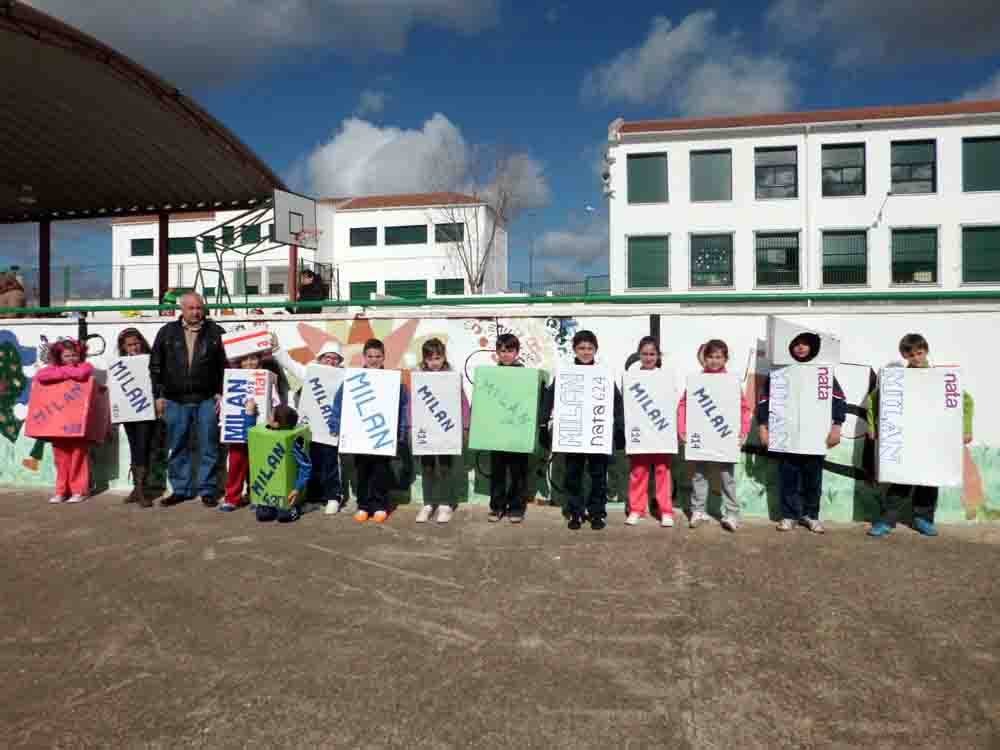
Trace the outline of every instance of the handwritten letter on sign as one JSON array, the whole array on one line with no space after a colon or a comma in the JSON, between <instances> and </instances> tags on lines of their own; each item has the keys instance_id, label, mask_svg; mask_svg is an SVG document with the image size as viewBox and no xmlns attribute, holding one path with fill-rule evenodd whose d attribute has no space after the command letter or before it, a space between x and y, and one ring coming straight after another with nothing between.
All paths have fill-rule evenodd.
<instances>
[{"instance_id":1,"label":"handwritten letter on sign","mask_svg":"<svg viewBox=\"0 0 1000 750\"><path fill-rule=\"evenodd\" d=\"M313 363L307 366L305 380L302 387L299 406L300 424L309 425L313 442L334 446L338 445L339 436L330 432L328 421L332 413L336 395L344 380L346 370Z\"/></svg>"},{"instance_id":2,"label":"handwritten letter on sign","mask_svg":"<svg viewBox=\"0 0 1000 750\"><path fill-rule=\"evenodd\" d=\"M961 486L963 462L963 392L958 368L914 368L891 367L880 370L879 381L878 469L879 482L929 486Z\"/></svg>"},{"instance_id":3,"label":"handwritten letter on sign","mask_svg":"<svg viewBox=\"0 0 1000 750\"><path fill-rule=\"evenodd\" d=\"M149 355L136 355L112 360L107 370L107 383L109 390L112 422L117 423L144 421L150 421L156 418L149 367Z\"/></svg>"},{"instance_id":4,"label":"handwritten letter on sign","mask_svg":"<svg viewBox=\"0 0 1000 750\"><path fill-rule=\"evenodd\" d=\"M461 374L457 372L415 372L411 372L411 443L414 455L461 455L463 434L461 388Z\"/></svg>"},{"instance_id":5,"label":"handwritten letter on sign","mask_svg":"<svg viewBox=\"0 0 1000 750\"><path fill-rule=\"evenodd\" d=\"M553 412L553 452L562 453L611 454L613 449L614 381L610 370L597 366L568 365L562 368L556 373Z\"/></svg>"},{"instance_id":6,"label":"handwritten letter on sign","mask_svg":"<svg viewBox=\"0 0 1000 750\"><path fill-rule=\"evenodd\" d=\"M397 451L399 421L400 371L394 370L360 369L347 369L343 385L340 444L340 453L395 456Z\"/></svg>"},{"instance_id":7,"label":"handwritten letter on sign","mask_svg":"<svg viewBox=\"0 0 1000 750\"><path fill-rule=\"evenodd\" d=\"M220 405L221 441L225 443L247 443L248 435L245 419L245 406L247 398L253 398L257 407L257 424L266 425L270 418L275 375L268 370L228 369L224 371L223 393Z\"/></svg>"},{"instance_id":8,"label":"handwritten letter on sign","mask_svg":"<svg viewBox=\"0 0 1000 750\"><path fill-rule=\"evenodd\" d=\"M706 374L700 373L687 376L686 418L687 432L686 460L732 463L738 460L740 453L739 436L741 425L740 401L741 393L739 382L735 376L727 374Z\"/></svg>"},{"instance_id":9,"label":"handwritten letter on sign","mask_svg":"<svg viewBox=\"0 0 1000 750\"><path fill-rule=\"evenodd\" d=\"M673 371L664 369L648 370L634 369L625 373L623 384L623 396L625 407L626 453L631 454L675 454L678 450L676 415L679 395L676 378Z\"/></svg>"},{"instance_id":10,"label":"handwritten letter on sign","mask_svg":"<svg viewBox=\"0 0 1000 750\"><path fill-rule=\"evenodd\" d=\"M476 450L493 450L522 453L533 453L537 445L540 371L532 368L481 366L475 369L475 376L470 433L470 448Z\"/></svg>"},{"instance_id":11,"label":"handwritten letter on sign","mask_svg":"<svg viewBox=\"0 0 1000 750\"><path fill-rule=\"evenodd\" d=\"M773 452L812 455L825 455L827 451L826 441L832 422L833 367L817 366L796 364L771 370L768 425L769 439L768 449Z\"/></svg>"}]
</instances>

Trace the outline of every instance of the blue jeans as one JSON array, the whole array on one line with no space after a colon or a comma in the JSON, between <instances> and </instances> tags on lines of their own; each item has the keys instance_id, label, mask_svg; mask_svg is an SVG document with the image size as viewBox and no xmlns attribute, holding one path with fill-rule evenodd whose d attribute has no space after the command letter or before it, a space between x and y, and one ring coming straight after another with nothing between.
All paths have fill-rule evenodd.
<instances>
[{"instance_id":1,"label":"blue jeans","mask_svg":"<svg viewBox=\"0 0 1000 750\"><path fill-rule=\"evenodd\" d=\"M167 400L165 412L169 448L168 475L173 493L180 497L192 497L196 494L206 497L215 497L219 494L217 478L219 447L219 433L215 399L208 399L197 403L181 403ZM195 493L192 469L190 438L192 421L195 425L199 455L198 464L199 472L197 493Z\"/></svg>"}]
</instances>

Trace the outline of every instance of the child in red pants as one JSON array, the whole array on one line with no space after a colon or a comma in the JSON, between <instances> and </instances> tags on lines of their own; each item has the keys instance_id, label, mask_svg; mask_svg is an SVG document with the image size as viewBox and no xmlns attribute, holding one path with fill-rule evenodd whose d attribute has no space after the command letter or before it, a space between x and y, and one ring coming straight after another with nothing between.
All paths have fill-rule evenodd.
<instances>
[{"instance_id":1,"label":"child in red pants","mask_svg":"<svg viewBox=\"0 0 1000 750\"><path fill-rule=\"evenodd\" d=\"M672 497L671 454L634 454L629 456L630 466L628 513L625 523L631 526L637 525L647 513L648 503L648 488L651 470L655 479L655 494L660 514L661 527L674 527ZM648 336L640 340L638 349L640 369L653 370L661 366L661 353L657 341L654 337Z\"/></svg>"},{"instance_id":2,"label":"child in red pants","mask_svg":"<svg viewBox=\"0 0 1000 750\"><path fill-rule=\"evenodd\" d=\"M89 496L90 486L89 442L84 438L51 438L56 468L56 482L55 493L50 499L50 503L81 503ZM69 379L83 383L93 376L93 366L85 361L86 351L83 345L77 341L68 339L57 342L49 350L48 364L35 375L37 382L43 384L54 384Z\"/></svg>"},{"instance_id":3,"label":"child in red pants","mask_svg":"<svg viewBox=\"0 0 1000 750\"><path fill-rule=\"evenodd\" d=\"M235 443L228 446L228 466L224 502L219 505L219 510L225 512L233 511L246 504L242 494L247 484L249 475L249 450L248 443L239 444ZM255 352L243 357L235 363L236 367L243 369L260 369L261 356ZM246 405L246 412L248 416L252 415L252 421L248 418L248 428L256 423L256 404L249 398Z\"/></svg>"}]
</instances>

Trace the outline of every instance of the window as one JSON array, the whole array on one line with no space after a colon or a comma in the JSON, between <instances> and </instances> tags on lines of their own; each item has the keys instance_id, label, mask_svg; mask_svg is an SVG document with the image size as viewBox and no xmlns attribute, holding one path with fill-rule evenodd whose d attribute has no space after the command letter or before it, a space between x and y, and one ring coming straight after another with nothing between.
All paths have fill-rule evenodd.
<instances>
[{"instance_id":1,"label":"window","mask_svg":"<svg viewBox=\"0 0 1000 750\"><path fill-rule=\"evenodd\" d=\"M823 197L848 196L865 196L866 185L865 180L865 144L822 145L822 173Z\"/></svg>"},{"instance_id":2,"label":"window","mask_svg":"<svg viewBox=\"0 0 1000 750\"><path fill-rule=\"evenodd\" d=\"M967 192L980 191L995 191L1000 190L1000 136L989 138L971 138L963 139L963 190Z\"/></svg>"},{"instance_id":3,"label":"window","mask_svg":"<svg viewBox=\"0 0 1000 750\"><path fill-rule=\"evenodd\" d=\"M150 299L154 298L154 289L132 289L130 293L130 297L134 299Z\"/></svg>"},{"instance_id":4,"label":"window","mask_svg":"<svg viewBox=\"0 0 1000 750\"><path fill-rule=\"evenodd\" d=\"M385 282L386 294L392 296L408 299L422 299L427 297L427 280L393 280Z\"/></svg>"},{"instance_id":5,"label":"window","mask_svg":"<svg viewBox=\"0 0 1000 750\"><path fill-rule=\"evenodd\" d=\"M202 295L207 301L216 296L216 287L209 287L205 286L207 287L203 287Z\"/></svg>"},{"instance_id":6,"label":"window","mask_svg":"<svg viewBox=\"0 0 1000 750\"><path fill-rule=\"evenodd\" d=\"M756 286L761 287L779 286L799 287L799 233L758 233L755 239L756 269Z\"/></svg>"},{"instance_id":7,"label":"window","mask_svg":"<svg viewBox=\"0 0 1000 750\"><path fill-rule=\"evenodd\" d=\"M937 266L938 243L936 228L928 229L892 230L892 284L936 283L938 279Z\"/></svg>"},{"instance_id":8,"label":"window","mask_svg":"<svg viewBox=\"0 0 1000 750\"><path fill-rule=\"evenodd\" d=\"M223 226L222 231L223 243L227 246L233 246L235 239L235 228L232 226Z\"/></svg>"},{"instance_id":9,"label":"window","mask_svg":"<svg viewBox=\"0 0 1000 750\"><path fill-rule=\"evenodd\" d=\"M216 249L216 236L208 235L202 238L202 250L203 254L207 254L214 253Z\"/></svg>"},{"instance_id":10,"label":"window","mask_svg":"<svg viewBox=\"0 0 1000 750\"><path fill-rule=\"evenodd\" d=\"M154 252L154 239L133 239L131 242L131 246L130 253L132 257L153 256Z\"/></svg>"},{"instance_id":11,"label":"window","mask_svg":"<svg viewBox=\"0 0 1000 750\"><path fill-rule=\"evenodd\" d=\"M863 231L835 231L823 233L823 285L867 285L867 233Z\"/></svg>"},{"instance_id":12,"label":"window","mask_svg":"<svg viewBox=\"0 0 1000 750\"><path fill-rule=\"evenodd\" d=\"M427 244L427 225L412 225L410 226L385 227L385 245L391 245L422 244Z\"/></svg>"},{"instance_id":13,"label":"window","mask_svg":"<svg viewBox=\"0 0 1000 750\"><path fill-rule=\"evenodd\" d=\"M936 143L932 141L904 141L902 142L893 142L891 146L891 193L896 194L936 193Z\"/></svg>"},{"instance_id":14,"label":"window","mask_svg":"<svg viewBox=\"0 0 1000 750\"><path fill-rule=\"evenodd\" d=\"M276 242L275 226L272 222L267 225L267 237L270 242Z\"/></svg>"},{"instance_id":15,"label":"window","mask_svg":"<svg viewBox=\"0 0 1000 750\"><path fill-rule=\"evenodd\" d=\"M451 279L435 279L435 295L460 295L465 293L465 280L462 278L455 278Z\"/></svg>"},{"instance_id":16,"label":"window","mask_svg":"<svg viewBox=\"0 0 1000 750\"><path fill-rule=\"evenodd\" d=\"M376 246L378 233L377 227L350 228L350 246Z\"/></svg>"},{"instance_id":17,"label":"window","mask_svg":"<svg viewBox=\"0 0 1000 750\"><path fill-rule=\"evenodd\" d=\"M694 151L690 153L691 201L727 201L732 200L732 155L730 150L721 150L717 151Z\"/></svg>"},{"instance_id":18,"label":"window","mask_svg":"<svg viewBox=\"0 0 1000 750\"><path fill-rule=\"evenodd\" d=\"M657 236L655 237L629 237L627 251L627 288L632 289L657 289L669 287L669 236Z\"/></svg>"},{"instance_id":19,"label":"window","mask_svg":"<svg viewBox=\"0 0 1000 750\"><path fill-rule=\"evenodd\" d=\"M171 237L168 242L168 255L194 254L196 251L196 241L194 237Z\"/></svg>"},{"instance_id":20,"label":"window","mask_svg":"<svg viewBox=\"0 0 1000 750\"><path fill-rule=\"evenodd\" d=\"M668 202L668 187L667 156L664 152L656 154L635 154L627 156L627 176L628 204L654 203Z\"/></svg>"},{"instance_id":21,"label":"window","mask_svg":"<svg viewBox=\"0 0 1000 750\"><path fill-rule=\"evenodd\" d=\"M269 283L268 288L268 294L273 295L281 295L285 294L285 285L282 281L277 283Z\"/></svg>"},{"instance_id":22,"label":"window","mask_svg":"<svg viewBox=\"0 0 1000 750\"><path fill-rule=\"evenodd\" d=\"M728 234L721 235L695 235L691 237L691 287L728 287L733 285L733 236Z\"/></svg>"},{"instance_id":23,"label":"window","mask_svg":"<svg viewBox=\"0 0 1000 750\"><path fill-rule=\"evenodd\" d=\"M241 240L242 244L258 244L261 240L261 225L246 225L241 228Z\"/></svg>"},{"instance_id":24,"label":"window","mask_svg":"<svg viewBox=\"0 0 1000 750\"><path fill-rule=\"evenodd\" d=\"M755 149L755 176L756 198L760 200L798 197L797 184L797 147L759 148Z\"/></svg>"},{"instance_id":25,"label":"window","mask_svg":"<svg viewBox=\"0 0 1000 750\"><path fill-rule=\"evenodd\" d=\"M349 285L349 297L351 302L369 302L371 294L377 293L377 282L372 281L370 282L351 282Z\"/></svg>"},{"instance_id":26,"label":"window","mask_svg":"<svg viewBox=\"0 0 1000 750\"><path fill-rule=\"evenodd\" d=\"M461 242L464 241L464 224L458 223L435 224L435 243Z\"/></svg>"},{"instance_id":27,"label":"window","mask_svg":"<svg viewBox=\"0 0 1000 750\"><path fill-rule=\"evenodd\" d=\"M962 247L963 283L1000 282L1000 226L991 226L987 227L967 227L962 229Z\"/></svg>"},{"instance_id":28,"label":"window","mask_svg":"<svg viewBox=\"0 0 1000 750\"><path fill-rule=\"evenodd\" d=\"M245 295L260 295L260 289L258 284L250 284L248 283L245 288Z\"/></svg>"}]
</instances>

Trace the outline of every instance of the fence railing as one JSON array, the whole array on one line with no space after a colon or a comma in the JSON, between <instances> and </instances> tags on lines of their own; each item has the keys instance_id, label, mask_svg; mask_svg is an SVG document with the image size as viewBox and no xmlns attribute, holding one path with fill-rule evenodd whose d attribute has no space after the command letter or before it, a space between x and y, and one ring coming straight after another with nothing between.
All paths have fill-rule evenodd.
<instances>
[{"instance_id":1,"label":"fence railing","mask_svg":"<svg viewBox=\"0 0 1000 750\"><path fill-rule=\"evenodd\" d=\"M531 283L516 281L510 283L510 291L518 293L530 294L538 296L586 296L610 293L610 277L606 275L592 275L576 281L544 281Z\"/></svg>"}]
</instances>

